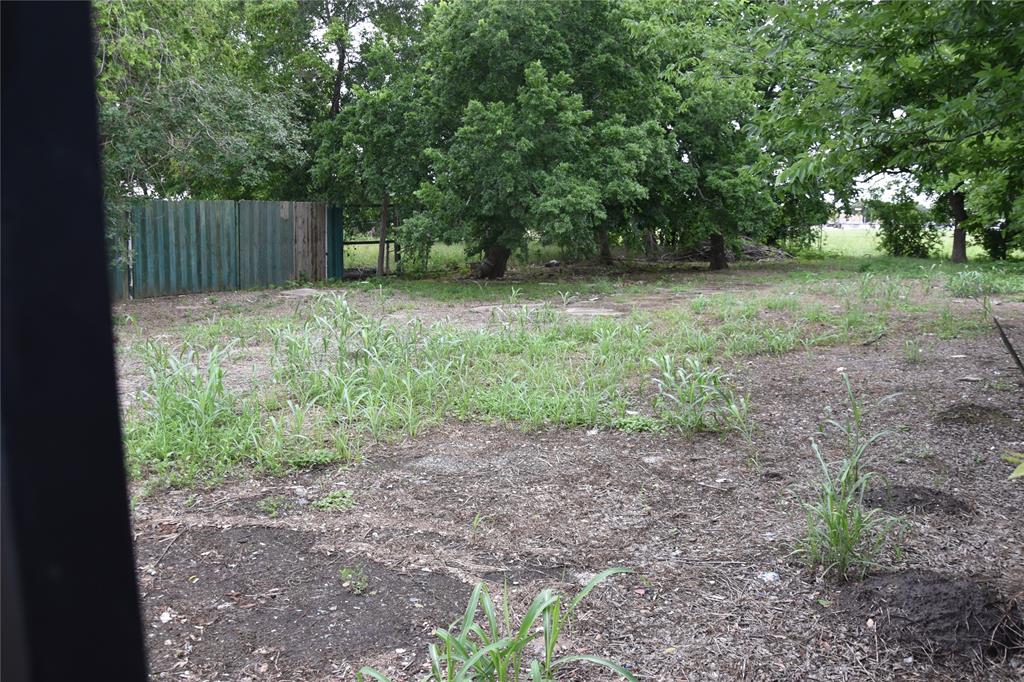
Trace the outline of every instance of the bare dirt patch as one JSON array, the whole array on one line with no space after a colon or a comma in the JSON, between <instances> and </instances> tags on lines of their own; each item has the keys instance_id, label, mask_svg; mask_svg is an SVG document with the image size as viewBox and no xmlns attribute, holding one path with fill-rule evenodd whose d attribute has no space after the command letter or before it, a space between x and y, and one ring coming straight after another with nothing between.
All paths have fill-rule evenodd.
<instances>
[{"instance_id":1,"label":"bare dirt patch","mask_svg":"<svg viewBox=\"0 0 1024 682\"><path fill-rule=\"evenodd\" d=\"M935 421L941 425L954 427L975 424L982 425L1005 426L1012 422L1010 418L1004 411L996 407L967 402L960 402L943 409L936 414Z\"/></svg>"},{"instance_id":2,"label":"bare dirt patch","mask_svg":"<svg viewBox=\"0 0 1024 682\"><path fill-rule=\"evenodd\" d=\"M151 667L155 675L189 670L203 679L240 679L254 675L269 679L291 679L301 671L316 677L336 671L340 661L388 647L405 649L407 662L418 667L426 637L438 623L452 621L470 591L461 581L437 572L405 572L318 544L317 533L258 525L234 527L181 527L161 541L142 540L138 544L139 561L144 567L141 580L146 608L145 624L149 632ZM358 587L344 580L341 571L348 568L358 576Z\"/></svg>"},{"instance_id":3,"label":"bare dirt patch","mask_svg":"<svg viewBox=\"0 0 1024 682\"><path fill-rule=\"evenodd\" d=\"M1018 605L984 582L922 570L909 570L870 577L862 583L853 585L843 592L843 601L858 624L867 622L868 629L875 630L882 639L901 643L934 656L947 656L956 654L1002 656L1019 648L1024 640L1024 621Z\"/></svg>"},{"instance_id":4,"label":"bare dirt patch","mask_svg":"<svg viewBox=\"0 0 1024 682\"><path fill-rule=\"evenodd\" d=\"M896 514L913 513L930 513L954 515L970 513L971 508L969 504L955 495L923 486L911 486L896 485L892 486L877 486L864 497L865 506L879 508Z\"/></svg>"}]
</instances>

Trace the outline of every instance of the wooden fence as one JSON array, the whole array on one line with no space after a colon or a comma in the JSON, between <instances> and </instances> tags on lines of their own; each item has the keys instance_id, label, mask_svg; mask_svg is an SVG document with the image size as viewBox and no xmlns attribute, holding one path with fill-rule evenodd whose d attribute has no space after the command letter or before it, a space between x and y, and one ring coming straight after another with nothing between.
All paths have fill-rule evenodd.
<instances>
[{"instance_id":1,"label":"wooden fence","mask_svg":"<svg viewBox=\"0 0 1024 682\"><path fill-rule=\"evenodd\" d=\"M146 201L133 207L131 237L123 247L128 259L111 266L111 293L114 299L151 297L177 294L267 287L297 280L317 281L342 276L343 215L341 209L313 202L235 201Z\"/></svg>"}]
</instances>

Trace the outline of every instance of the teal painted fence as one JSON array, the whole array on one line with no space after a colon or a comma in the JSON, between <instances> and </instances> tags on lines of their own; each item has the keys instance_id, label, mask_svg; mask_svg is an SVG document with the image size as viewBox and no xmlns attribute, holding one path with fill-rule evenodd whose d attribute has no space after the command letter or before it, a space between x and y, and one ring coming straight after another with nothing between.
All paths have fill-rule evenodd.
<instances>
[{"instance_id":1,"label":"teal painted fence","mask_svg":"<svg viewBox=\"0 0 1024 682\"><path fill-rule=\"evenodd\" d=\"M133 212L133 296L139 298L175 294L238 289L238 217L234 201L152 201L136 206Z\"/></svg>"},{"instance_id":2,"label":"teal painted fence","mask_svg":"<svg viewBox=\"0 0 1024 682\"><path fill-rule=\"evenodd\" d=\"M129 265L111 265L111 294L115 300L128 297L141 298L178 294L256 288L282 284L300 277L312 281L323 279L328 269L328 248L341 251L341 239L337 238L328 243L327 227L329 207L311 202L236 201L145 201L133 207ZM339 222L334 227L341 234L343 229Z\"/></svg>"},{"instance_id":3,"label":"teal painted fence","mask_svg":"<svg viewBox=\"0 0 1024 682\"><path fill-rule=\"evenodd\" d=\"M344 212L342 206L328 206L327 211L327 276L332 279L342 278L344 270Z\"/></svg>"},{"instance_id":4,"label":"teal painted fence","mask_svg":"<svg viewBox=\"0 0 1024 682\"><path fill-rule=\"evenodd\" d=\"M250 201L238 202L239 220L239 288L246 289L280 284L295 278L294 267L294 241L292 209L290 202Z\"/></svg>"}]
</instances>

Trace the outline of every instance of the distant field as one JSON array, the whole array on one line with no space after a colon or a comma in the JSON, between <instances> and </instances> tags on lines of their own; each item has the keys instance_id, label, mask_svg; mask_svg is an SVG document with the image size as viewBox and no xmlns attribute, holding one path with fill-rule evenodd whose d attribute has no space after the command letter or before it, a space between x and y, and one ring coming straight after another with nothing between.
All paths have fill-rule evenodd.
<instances>
[{"instance_id":1,"label":"distant field","mask_svg":"<svg viewBox=\"0 0 1024 682\"><path fill-rule=\"evenodd\" d=\"M841 255L858 257L867 256L882 255L877 247L876 234L877 230L873 228L825 228L823 236L823 250ZM941 252L944 257L948 257L952 247L952 232L943 236ZM980 246L972 245L969 240L968 249L968 255L971 259L985 254Z\"/></svg>"}]
</instances>

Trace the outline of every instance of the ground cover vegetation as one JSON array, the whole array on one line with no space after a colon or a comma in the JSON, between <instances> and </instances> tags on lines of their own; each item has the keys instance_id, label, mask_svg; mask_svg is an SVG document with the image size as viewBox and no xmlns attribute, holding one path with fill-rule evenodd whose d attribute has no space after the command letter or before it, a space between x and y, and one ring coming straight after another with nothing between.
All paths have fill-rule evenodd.
<instances>
[{"instance_id":1,"label":"ground cover vegetation","mask_svg":"<svg viewBox=\"0 0 1024 682\"><path fill-rule=\"evenodd\" d=\"M674 429L750 434L750 399L719 364L743 358L837 344L861 343L876 339L909 314L919 331L950 338L991 329L983 301L967 314L954 314L934 279L939 277L954 296L983 298L995 294L1019 295L1024 289L1024 276L1007 269L958 271L942 276L916 265L900 274L849 273L833 280L813 271L779 271L770 293L699 294L686 305L653 313L640 309L621 316L575 315L574 301L594 293L640 294L649 287L596 279L553 295L553 286L509 285L484 298L483 326L472 329L451 320L388 322L398 294L448 298L445 284L420 280L395 281L373 290L359 284L377 304L362 313L328 289L286 316L230 315L182 329L179 344L146 339L133 348L149 379L126 423L129 461L136 475L164 484L214 481L241 464L270 472L329 461L358 459L362 443L414 436L451 418L498 420L535 428L551 425L621 428L634 431ZM224 368L240 360L260 364L261 383L244 393L227 389ZM459 284L465 297L479 300L478 287Z\"/></svg>"},{"instance_id":2,"label":"ground cover vegetation","mask_svg":"<svg viewBox=\"0 0 1024 682\"><path fill-rule=\"evenodd\" d=\"M615 271L551 280L549 268L523 268L508 282L406 279L124 303L118 321L127 454L134 485L143 574L156 628L165 603L204 619L206 588L181 591L176 581L207 580L232 563L238 591L265 605L232 616L195 642L190 671L246 670L243 653L211 643L241 626L253 651L279 646L286 670L299 679L319 679L300 653L310 640L311 616L379 619L404 625L361 641L328 629L317 637L311 666L339 666L346 676L413 678L406 664L438 679L514 679L514 669L525 675L581 674L599 659L622 675L667 674L723 660L713 647L682 633L677 609L704 613L784 608L789 619L832 633L830 649L814 649L822 665L841 676L868 618L880 623L873 589L879 575L909 582L880 590L940 590L914 603L951 605L946 617L907 611L906 619L961 628L965 655L924 654L944 631L886 629L875 675L899 665L909 677L980 674L1012 677L1015 669L979 655L984 637L999 636L999 657L1015 650L1014 612L962 631L962 614L977 599L1004 608L1019 556L1011 513L1020 428L1019 380L988 319L993 310L1012 320L1024 306L1024 274L1014 264L925 265L918 259L873 258L736 265L728 276L676 267L644 272ZM570 595L609 565L636 570L594 590L572 627L557 626L556 591ZM940 576L967 572L964 555L982 538L993 544L984 565L1001 589L994 594ZM462 580L502 591L493 611L526 614L491 627L483 597L459 591ZM452 583L411 586L391 568L411 559L431 577L457 571ZM725 669L772 668L773 656L734 659ZM296 616L289 628L257 620L282 608ZM729 606L700 596L719 593L705 580L732 585ZM310 576L309 582L276 588L276 570ZM689 588L707 610L668 586L705 576ZM665 653L679 637L692 642L685 660ZM595 647L581 642L613 631L634 633ZM291 596L276 607L256 589ZM152 571L166 541L186 533ZM174 661L177 643L152 654ZM428 588L449 601L423 603Z\"/></svg>"}]
</instances>

